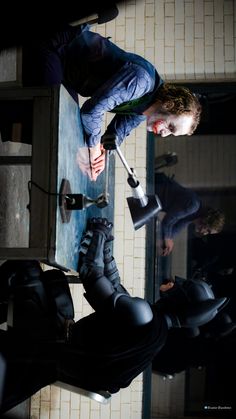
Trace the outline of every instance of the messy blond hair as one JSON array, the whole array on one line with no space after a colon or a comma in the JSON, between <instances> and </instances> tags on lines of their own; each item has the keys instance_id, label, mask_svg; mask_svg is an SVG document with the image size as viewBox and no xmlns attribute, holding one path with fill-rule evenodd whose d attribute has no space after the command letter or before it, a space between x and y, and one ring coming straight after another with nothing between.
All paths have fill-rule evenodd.
<instances>
[{"instance_id":1,"label":"messy blond hair","mask_svg":"<svg viewBox=\"0 0 236 419\"><path fill-rule=\"evenodd\" d=\"M196 95L191 92L188 88L182 86L176 85L169 83L165 83L158 88L157 96L157 100L161 102L164 110L173 114L178 115L186 114L191 113L193 116L193 122L190 133L187 135L191 135L196 129L199 123L202 109L201 105Z\"/></svg>"},{"instance_id":2,"label":"messy blond hair","mask_svg":"<svg viewBox=\"0 0 236 419\"><path fill-rule=\"evenodd\" d=\"M224 226L225 222L225 216L222 211L218 209L214 209L210 207L203 208L203 212L200 218L201 218L201 223L203 227L213 230L217 231L218 233L221 232Z\"/></svg>"}]
</instances>

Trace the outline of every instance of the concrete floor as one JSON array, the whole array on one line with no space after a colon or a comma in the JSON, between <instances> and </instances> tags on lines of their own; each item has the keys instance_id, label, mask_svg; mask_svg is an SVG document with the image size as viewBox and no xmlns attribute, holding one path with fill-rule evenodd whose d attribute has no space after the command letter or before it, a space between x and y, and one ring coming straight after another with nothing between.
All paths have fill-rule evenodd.
<instances>
[{"instance_id":1,"label":"concrete floor","mask_svg":"<svg viewBox=\"0 0 236 419\"><path fill-rule=\"evenodd\" d=\"M0 211L0 222L1 226L0 233L0 247L28 247L29 218L29 213L25 204L29 199L27 184L27 182L30 178L30 166L24 165L13 166L11 165L0 165L0 186L1 190ZM28 156L31 152L31 146L27 144L16 143L12 142L2 142L0 137L0 156L16 156L23 155Z\"/></svg>"},{"instance_id":2,"label":"concrete floor","mask_svg":"<svg viewBox=\"0 0 236 419\"><path fill-rule=\"evenodd\" d=\"M21 204L28 201L28 191L26 187L23 188L22 185L27 184L27 180L30 179L30 166L6 166L0 165L0 186L1 190L0 211L0 221L1 225L0 234L0 247L10 247L19 246L24 247L28 246L29 217L28 210ZM8 142L2 142L0 137L0 156L30 155L32 146L24 144ZM11 419L25 419L30 418L30 404L29 400L22 403L9 411L0 417Z\"/></svg>"}]
</instances>

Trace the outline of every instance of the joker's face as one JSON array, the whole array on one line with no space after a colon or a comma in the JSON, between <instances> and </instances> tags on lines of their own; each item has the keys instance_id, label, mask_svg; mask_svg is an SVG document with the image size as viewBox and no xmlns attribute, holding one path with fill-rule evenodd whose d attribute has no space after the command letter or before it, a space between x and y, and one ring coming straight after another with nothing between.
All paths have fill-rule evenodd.
<instances>
[{"instance_id":1,"label":"joker's face","mask_svg":"<svg viewBox=\"0 0 236 419\"><path fill-rule=\"evenodd\" d=\"M170 135L178 136L185 135L191 135L191 129L193 122L193 116L190 114L175 115L168 113L155 113L147 117L147 130L153 132L157 135L159 135L162 137L166 137Z\"/></svg>"}]
</instances>

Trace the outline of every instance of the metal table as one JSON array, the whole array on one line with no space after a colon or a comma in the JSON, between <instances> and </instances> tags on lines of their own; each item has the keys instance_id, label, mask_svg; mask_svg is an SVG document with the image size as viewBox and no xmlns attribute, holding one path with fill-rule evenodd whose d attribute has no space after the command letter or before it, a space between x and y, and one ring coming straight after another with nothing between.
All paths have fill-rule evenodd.
<instances>
[{"instance_id":1,"label":"metal table","mask_svg":"<svg viewBox=\"0 0 236 419\"><path fill-rule=\"evenodd\" d=\"M32 150L31 155L0 155L0 170L6 169L11 173L16 169L23 169L17 177L18 185L11 185L11 194L8 205L0 213L0 220L2 224L8 212L13 212L13 218L22 226L25 236L24 240L15 240L13 226L13 231L7 240L0 234L0 259L35 259L66 270L77 270L79 245L88 217L95 216L106 217L113 221L114 185L114 156L110 156L109 175L110 179L109 192L110 197L108 206L102 209L93 205L87 209L72 211L69 223L62 223L58 196L63 178L69 180L72 193L80 193L95 199L99 195L103 193L104 185L104 174L101 174L96 182L91 182L86 173L86 168L89 163L88 149L85 144L78 105L69 94L62 84L61 86L53 88L0 88L0 101L19 101L23 104L28 100L32 105L33 122L32 127ZM28 180L33 181L28 195L27 188ZM9 230L12 226L7 222L5 230ZM30 210L27 208L30 197ZM5 193L9 192L9 188Z\"/></svg>"}]
</instances>

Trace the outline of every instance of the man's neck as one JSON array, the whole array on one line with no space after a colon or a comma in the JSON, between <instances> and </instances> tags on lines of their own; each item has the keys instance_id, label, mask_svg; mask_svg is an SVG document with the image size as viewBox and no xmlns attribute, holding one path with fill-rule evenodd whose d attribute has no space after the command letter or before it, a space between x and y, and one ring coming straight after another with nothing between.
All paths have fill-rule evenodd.
<instances>
[{"instance_id":1,"label":"man's neck","mask_svg":"<svg viewBox=\"0 0 236 419\"><path fill-rule=\"evenodd\" d=\"M157 101L154 103L144 111L143 110L143 114L146 116L149 116L153 114L154 113L164 113L164 111L160 102L158 101Z\"/></svg>"}]
</instances>

